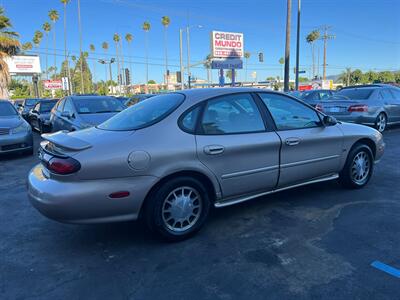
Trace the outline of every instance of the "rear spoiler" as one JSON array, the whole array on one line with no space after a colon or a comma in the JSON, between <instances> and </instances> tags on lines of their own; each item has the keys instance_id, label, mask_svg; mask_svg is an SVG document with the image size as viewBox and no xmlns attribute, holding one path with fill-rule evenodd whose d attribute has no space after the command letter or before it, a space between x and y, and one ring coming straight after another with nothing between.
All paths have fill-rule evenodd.
<instances>
[{"instance_id":1,"label":"rear spoiler","mask_svg":"<svg viewBox=\"0 0 400 300\"><path fill-rule=\"evenodd\" d=\"M74 151L78 151L87 149L92 147L92 145L78 138L73 137L69 135L67 131L59 131L59 132L48 134L42 134L42 138L45 140L50 142L59 147L70 150Z\"/></svg>"}]
</instances>

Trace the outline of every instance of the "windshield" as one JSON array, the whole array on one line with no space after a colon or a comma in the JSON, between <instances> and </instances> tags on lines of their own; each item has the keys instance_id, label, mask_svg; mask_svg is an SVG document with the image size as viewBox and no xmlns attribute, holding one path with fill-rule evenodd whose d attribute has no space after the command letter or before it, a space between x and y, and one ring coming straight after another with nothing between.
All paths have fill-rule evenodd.
<instances>
[{"instance_id":1,"label":"windshield","mask_svg":"<svg viewBox=\"0 0 400 300\"><path fill-rule=\"evenodd\" d=\"M372 93L374 89L370 88L355 88L353 89L344 89L339 91L336 95L342 96L346 97L350 99L368 99Z\"/></svg>"},{"instance_id":2,"label":"windshield","mask_svg":"<svg viewBox=\"0 0 400 300\"><path fill-rule=\"evenodd\" d=\"M146 101L140 102L134 105L101 124L98 128L108 130L132 130L146 127L160 121L175 110L184 100L184 96L180 94L165 94L150 98Z\"/></svg>"},{"instance_id":3,"label":"windshield","mask_svg":"<svg viewBox=\"0 0 400 300\"><path fill-rule=\"evenodd\" d=\"M50 112L52 108L53 108L56 103L56 101L51 101L53 102L42 102L40 105L40 112L44 113L49 112Z\"/></svg>"},{"instance_id":4,"label":"windshield","mask_svg":"<svg viewBox=\"0 0 400 300\"><path fill-rule=\"evenodd\" d=\"M108 113L119 112L125 109L121 102L114 98L110 97L92 97L88 98L82 97L77 98L73 98L73 102L78 113L81 114L85 114Z\"/></svg>"},{"instance_id":5,"label":"windshield","mask_svg":"<svg viewBox=\"0 0 400 300\"><path fill-rule=\"evenodd\" d=\"M0 102L0 117L13 116L17 115L17 112L14 107L11 103L4 102Z\"/></svg>"},{"instance_id":6,"label":"windshield","mask_svg":"<svg viewBox=\"0 0 400 300\"><path fill-rule=\"evenodd\" d=\"M38 104L39 99L26 99L25 101L25 105L28 106L34 106L37 102Z\"/></svg>"}]
</instances>

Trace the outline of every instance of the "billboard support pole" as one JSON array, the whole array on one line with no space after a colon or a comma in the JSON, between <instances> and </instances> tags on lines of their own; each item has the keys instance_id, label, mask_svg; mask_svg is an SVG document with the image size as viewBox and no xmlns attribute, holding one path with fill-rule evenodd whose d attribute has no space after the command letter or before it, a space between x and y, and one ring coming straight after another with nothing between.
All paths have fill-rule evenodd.
<instances>
[{"instance_id":1,"label":"billboard support pole","mask_svg":"<svg viewBox=\"0 0 400 300\"><path fill-rule=\"evenodd\" d=\"M39 98L38 80L38 78L37 74L34 74L32 77L33 86L35 97L35 98Z\"/></svg>"},{"instance_id":2,"label":"billboard support pole","mask_svg":"<svg viewBox=\"0 0 400 300\"><path fill-rule=\"evenodd\" d=\"M231 80L231 84L233 88L235 85L235 69L231 69L231 75L232 73L231 77L232 79Z\"/></svg>"}]
</instances>

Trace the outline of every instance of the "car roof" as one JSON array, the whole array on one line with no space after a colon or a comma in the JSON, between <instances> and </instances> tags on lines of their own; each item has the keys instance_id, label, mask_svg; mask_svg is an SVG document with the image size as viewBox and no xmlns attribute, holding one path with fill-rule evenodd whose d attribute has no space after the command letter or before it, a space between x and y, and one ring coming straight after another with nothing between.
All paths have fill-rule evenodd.
<instances>
[{"instance_id":1,"label":"car roof","mask_svg":"<svg viewBox=\"0 0 400 300\"><path fill-rule=\"evenodd\" d=\"M388 87L392 88L393 87L392 85L384 84L366 84L362 85L356 85L344 87L340 90L348 89L365 88L381 88Z\"/></svg>"},{"instance_id":2,"label":"car roof","mask_svg":"<svg viewBox=\"0 0 400 300\"><path fill-rule=\"evenodd\" d=\"M226 95L228 94L241 93L248 92L246 93L257 92L270 92L272 93L283 94L281 93L270 90L267 90L258 88L236 87L231 87L229 88L204 88L192 89L177 91L175 92L185 95L189 101L193 103L209 98Z\"/></svg>"},{"instance_id":3,"label":"car roof","mask_svg":"<svg viewBox=\"0 0 400 300\"><path fill-rule=\"evenodd\" d=\"M100 98L104 99L104 98L112 100L115 100L115 97L109 96L90 95L72 95L74 96L69 96L69 98L75 100L75 99L80 100L78 99L92 100L96 100Z\"/></svg>"}]
</instances>

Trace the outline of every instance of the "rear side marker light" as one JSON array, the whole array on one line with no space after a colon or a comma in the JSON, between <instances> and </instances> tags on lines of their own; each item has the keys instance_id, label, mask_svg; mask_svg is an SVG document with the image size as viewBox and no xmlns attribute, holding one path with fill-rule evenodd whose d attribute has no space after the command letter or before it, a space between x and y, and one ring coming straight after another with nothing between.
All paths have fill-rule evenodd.
<instances>
[{"instance_id":1,"label":"rear side marker light","mask_svg":"<svg viewBox=\"0 0 400 300\"><path fill-rule=\"evenodd\" d=\"M120 191L112 193L108 196L111 198L122 198L127 197L131 194L127 191Z\"/></svg>"},{"instance_id":2,"label":"rear side marker light","mask_svg":"<svg viewBox=\"0 0 400 300\"><path fill-rule=\"evenodd\" d=\"M349 113L350 112L367 112L368 110L368 106L366 105L353 105L348 108Z\"/></svg>"}]
</instances>

